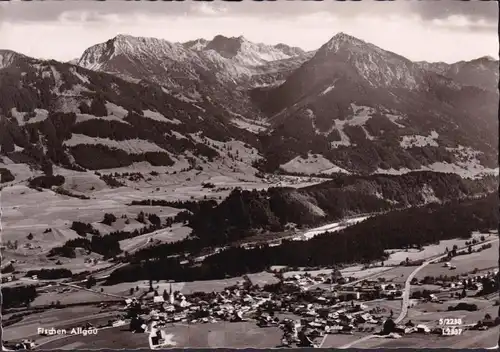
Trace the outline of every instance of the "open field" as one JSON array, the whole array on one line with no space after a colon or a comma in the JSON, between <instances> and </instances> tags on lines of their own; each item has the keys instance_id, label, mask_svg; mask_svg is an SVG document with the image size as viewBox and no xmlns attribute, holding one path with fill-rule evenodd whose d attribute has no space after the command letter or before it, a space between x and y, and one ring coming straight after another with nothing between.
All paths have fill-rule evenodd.
<instances>
[{"instance_id":1,"label":"open field","mask_svg":"<svg viewBox=\"0 0 500 352\"><path fill-rule=\"evenodd\" d=\"M493 328L485 331L464 331L461 336L442 336L426 334L427 335L419 335L417 334L403 337L399 339L375 338L359 343L352 347L359 348L388 349L397 348L412 348L412 349L427 348L488 348L496 345L498 341L498 329Z\"/></svg>"},{"instance_id":2,"label":"open field","mask_svg":"<svg viewBox=\"0 0 500 352\"><path fill-rule=\"evenodd\" d=\"M54 303L58 301L62 304L72 304L86 302L94 302L99 303L101 302L117 300L117 298L96 293L84 290L80 290L73 288L66 292L59 292L55 291L44 293L40 293L31 304L32 307L43 306L48 305L54 302ZM58 290L61 291L62 287ZM106 290L104 287L104 293Z\"/></svg>"},{"instance_id":3,"label":"open field","mask_svg":"<svg viewBox=\"0 0 500 352\"><path fill-rule=\"evenodd\" d=\"M49 190L38 191L25 186L18 180L10 186L3 188L0 194L2 206L2 242L18 242L18 250L5 250L2 254L3 260L17 259L16 270L23 271L44 268L66 268L74 272L100 269L110 264L101 262L94 266L86 265L83 256L72 259L59 258L63 264L56 266L55 261L49 261L46 256L50 249L72 239L79 238L78 234L70 228L73 221L78 221L90 223L103 234L119 230L131 231L144 226L135 220L140 211L157 214L162 219L174 216L182 210L169 207L149 206L128 206L132 201L148 199L183 200L209 198L221 199L228 195L232 188L239 187L246 189L263 189L280 183L295 187L317 183L322 180L302 177L280 176L268 181L258 179L253 176L236 173L207 172L188 181L186 175L167 175L165 170L157 176L148 176L150 169L145 175L152 179L144 185L111 189L92 172L78 172L56 168L54 174L62 174L65 178L64 188L74 193L88 195L91 199L87 200L61 195ZM167 229L125 240L120 243L123 250L130 252L147 244L149 237L164 243L184 239L190 232L189 228L175 225L172 229ZM110 226L101 223L105 213L113 213L118 220ZM204 188L201 184L202 180L216 184L216 189ZM32 172L23 174L24 180L32 176ZM33 240L26 239L29 233L33 234ZM130 220L126 225L123 214ZM120 172L135 172L125 169ZM23 248L28 244L34 248Z\"/></svg>"},{"instance_id":4,"label":"open field","mask_svg":"<svg viewBox=\"0 0 500 352\"><path fill-rule=\"evenodd\" d=\"M468 297L461 300L449 300L441 304L428 302L427 303L419 304L409 309L407 317L402 322L404 323L410 320L416 324L422 323L434 327L438 325L439 319L444 318L461 318L464 324L475 324L477 321L482 320L487 313L494 317L498 314L498 306L494 306L492 301L488 301L481 298L476 298ZM456 305L461 302L465 302L478 305L478 310L473 312L463 311L447 311L448 307Z\"/></svg>"},{"instance_id":5,"label":"open field","mask_svg":"<svg viewBox=\"0 0 500 352\"><path fill-rule=\"evenodd\" d=\"M22 318L23 320L15 324L9 326L3 329L3 339L8 341L11 340L15 340L37 335L37 328L41 327L46 328L63 328L67 327L71 324L84 323L93 319L96 319L102 316L106 317L115 315L117 313L109 310L106 312L95 306L76 306L57 309L52 309L30 315Z\"/></svg>"},{"instance_id":6,"label":"open field","mask_svg":"<svg viewBox=\"0 0 500 352\"><path fill-rule=\"evenodd\" d=\"M167 207L131 206L109 197L96 198L85 200L60 195L48 190L40 192L20 185L2 189L3 232L2 236L4 242L17 240L20 246L28 242L35 247L40 246L43 252L68 240L79 237L76 232L70 229L71 223L77 221L92 223L96 223L102 220L105 213L112 213L118 218L124 215L131 219L136 218L139 212L154 213L161 217L169 217L174 216L182 210ZM117 227L99 224L99 230L110 232L123 229L125 225L118 221L113 225ZM35 237L30 241L26 237L30 232ZM39 250L30 250L30 253L39 254ZM47 229L52 229L51 232L43 233Z\"/></svg>"},{"instance_id":7,"label":"open field","mask_svg":"<svg viewBox=\"0 0 500 352\"><path fill-rule=\"evenodd\" d=\"M482 251L481 252L458 256L451 259L450 264L457 267L453 270L443 267L443 263L430 264L419 272L416 277L420 279L426 276L453 275L458 275L466 273L469 273L475 269L479 270L497 268L498 264L499 242L492 242L492 247Z\"/></svg>"},{"instance_id":8,"label":"open field","mask_svg":"<svg viewBox=\"0 0 500 352\"><path fill-rule=\"evenodd\" d=\"M235 277L221 280L211 280L187 282L177 282L169 283L165 281L153 282L153 287L160 292L164 290L169 291L171 284L173 291L177 290L185 294L189 294L195 292L210 292L214 291L218 292L222 291L229 286L234 285L245 280L241 277ZM147 290L149 287L149 281L136 281L138 282L124 283L108 286L102 286L106 292L117 294L123 294L128 295L130 288L138 287L142 290ZM247 275L253 283L262 286L266 284L279 282L278 280L273 274L265 272L249 274Z\"/></svg>"},{"instance_id":9,"label":"open field","mask_svg":"<svg viewBox=\"0 0 500 352\"><path fill-rule=\"evenodd\" d=\"M335 334L327 335L321 347L324 348L338 348L357 340L362 337L361 333L355 333L351 335L349 334Z\"/></svg>"},{"instance_id":10,"label":"open field","mask_svg":"<svg viewBox=\"0 0 500 352\"><path fill-rule=\"evenodd\" d=\"M367 277L376 276L380 276L383 272L395 269L394 268L386 267L376 267L363 269L363 265L358 265L354 266L351 266L340 270L344 278L345 277L352 277L356 279L361 279ZM295 275L302 275L306 273L312 276L316 276L322 274L330 275L333 269L320 269L316 270L303 270L289 271L282 273L285 278L293 277Z\"/></svg>"},{"instance_id":11,"label":"open field","mask_svg":"<svg viewBox=\"0 0 500 352\"><path fill-rule=\"evenodd\" d=\"M129 331L125 325L121 327L117 327L99 330L97 335L79 336L69 336L46 343L39 348L42 350L50 350L55 349L72 350L80 348L83 349L93 349L110 348L110 346L115 349L132 348L130 349L141 348L149 348L148 339L148 334L134 334Z\"/></svg>"},{"instance_id":12,"label":"open field","mask_svg":"<svg viewBox=\"0 0 500 352\"><path fill-rule=\"evenodd\" d=\"M379 275L377 275L377 278L381 278L385 279L386 282L390 282L404 284L407 278L417 267L411 266L405 267L407 266L401 266L399 267L394 267L389 270L383 272Z\"/></svg>"},{"instance_id":13,"label":"open field","mask_svg":"<svg viewBox=\"0 0 500 352\"><path fill-rule=\"evenodd\" d=\"M256 326L254 322L228 323L220 322L222 323L193 325L181 324L175 324L166 328L168 334L172 336L173 347L181 348L186 347L200 348L204 347L219 348L225 347L232 348L242 348L250 346L258 348L273 348L280 344L280 339L282 334L279 328L269 328L263 329ZM43 345L43 349L68 349L81 348L90 349L109 348L110 345L114 348L148 348L148 335L144 333L133 334L127 331L125 327L100 330L96 336L87 337L77 336L71 336Z\"/></svg>"},{"instance_id":14,"label":"open field","mask_svg":"<svg viewBox=\"0 0 500 352\"><path fill-rule=\"evenodd\" d=\"M426 246L420 251L416 249L409 249L408 251L404 251L399 249L390 249L385 252L391 253L389 257L385 262L386 265L397 265L409 258L410 261L416 260L420 260L441 254L445 253L447 247L450 251L455 244L460 248L465 246L465 242L470 240L468 239L454 239L450 240L446 240L442 241L438 244L434 244L429 246ZM484 234L474 233L471 238L479 238L484 235L486 240L490 240L494 238L493 236L497 236L498 235L488 234L489 233Z\"/></svg>"},{"instance_id":15,"label":"open field","mask_svg":"<svg viewBox=\"0 0 500 352\"><path fill-rule=\"evenodd\" d=\"M246 189L263 189L279 184L296 187L318 183L323 180L288 176L278 177L268 182L252 176L239 173L204 173L195 179L187 181L186 175L168 175L164 173L157 176L148 176L150 169L145 175L152 179L143 185L135 184L131 187L122 187L111 189L92 172L78 172L56 168L54 174L62 174L67 179L63 187L72 192L89 196L88 200L61 195L47 189L40 192L19 183L3 188L1 194L3 217L3 241L18 241L21 246L29 241L25 237L31 232L35 238L30 241L33 246L41 246L43 251L78 236L70 228L72 221L91 222L104 233L126 229L132 230L139 225L133 221L139 212L154 213L163 218L174 216L181 210L168 207L128 206L132 201L148 199L183 200L209 198L221 199L227 196L232 188L239 187ZM99 223L106 212L113 214L119 219L112 227ZM212 189L202 187L202 181L213 183L216 187ZM132 222L126 226L120 217L125 214ZM51 233L42 233L48 228L55 230ZM140 172L127 169L127 172Z\"/></svg>"},{"instance_id":16,"label":"open field","mask_svg":"<svg viewBox=\"0 0 500 352\"><path fill-rule=\"evenodd\" d=\"M380 299L378 300L377 300L365 302L362 303L369 307L369 309L379 308L383 310L380 314L380 315L388 318L392 309L394 317L396 317L400 314L402 301L400 300L392 300Z\"/></svg>"},{"instance_id":17,"label":"open field","mask_svg":"<svg viewBox=\"0 0 500 352\"><path fill-rule=\"evenodd\" d=\"M260 328L253 322L243 322L237 323L221 322L219 323L168 327L167 330L169 334L173 334L173 341L176 347L186 347L199 348L203 347L216 348L243 348L251 346L254 348L271 348L279 346L282 333L278 327Z\"/></svg>"},{"instance_id":18,"label":"open field","mask_svg":"<svg viewBox=\"0 0 500 352\"><path fill-rule=\"evenodd\" d=\"M48 269L57 269L64 268L70 270L74 273L86 271L93 271L105 268L111 265L110 262L99 260L97 264L85 263L85 258L95 258L99 259L101 256L96 254L86 255L86 254L76 258L48 258L42 255L38 256L34 255L14 253L10 251L2 251L2 255L4 260L14 259L18 261L13 264L16 270L22 272L31 270ZM61 263L60 265L56 264L57 260Z\"/></svg>"},{"instance_id":19,"label":"open field","mask_svg":"<svg viewBox=\"0 0 500 352\"><path fill-rule=\"evenodd\" d=\"M181 240L187 237L191 233L192 229L186 226L182 226L181 224L174 224L172 227L160 230L135 237L120 241L120 248L124 251L129 251L134 248L143 244L150 239L162 242L173 242Z\"/></svg>"}]
</instances>

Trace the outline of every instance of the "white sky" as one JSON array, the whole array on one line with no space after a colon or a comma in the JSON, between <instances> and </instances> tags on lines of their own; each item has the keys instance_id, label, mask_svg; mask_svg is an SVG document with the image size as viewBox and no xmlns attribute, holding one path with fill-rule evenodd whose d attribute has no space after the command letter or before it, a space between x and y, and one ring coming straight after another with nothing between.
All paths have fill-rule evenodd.
<instances>
[{"instance_id":1,"label":"white sky","mask_svg":"<svg viewBox=\"0 0 500 352\"><path fill-rule=\"evenodd\" d=\"M309 50L317 49L338 32L344 32L414 60L454 62L461 60L468 60L487 55L498 58L498 34L495 23L481 18L472 19L458 13L438 18L426 18L414 12L396 11L375 14L371 11L352 11L347 15L317 7L317 12L311 5L306 13L288 13L282 16L277 13L272 15L255 12L248 14L240 12L232 14L229 8L205 3L193 3L187 12L174 14L154 13L150 11L120 11L119 7L128 6L124 1L114 2L118 9L99 13L88 1L84 9L61 11L56 14L41 14L38 19L36 12L29 17L14 16L14 5L0 5L0 48L13 50L33 57L69 60L80 56L86 48L109 39L118 34L153 37L182 42L199 38L210 39L219 34L230 36L243 36L251 41L272 44L283 43ZM141 2L141 9L151 5L146 2ZM162 3L164 10L173 3ZM24 3L25 8L31 4Z\"/></svg>"}]
</instances>

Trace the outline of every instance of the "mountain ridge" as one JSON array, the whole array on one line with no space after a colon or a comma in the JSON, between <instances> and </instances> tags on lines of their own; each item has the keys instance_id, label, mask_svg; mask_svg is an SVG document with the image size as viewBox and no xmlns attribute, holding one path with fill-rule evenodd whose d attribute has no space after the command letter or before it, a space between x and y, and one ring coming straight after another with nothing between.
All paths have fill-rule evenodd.
<instances>
[{"instance_id":1,"label":"mountain ridge","mask_svg":"<svg viewBox=\"0 0 500 352\"><path fill-rule=\"evenodd\" d=\"M151 160L153 150L165 150L163 164L170 165L186 149L208 158L218 158L217 144L240 140L262 156L246 163L270 172L290 170L300 173L348 172L357 173L397 173L406 170L452 170L456 166L463 170L472 165L478 172L497 167L496 92L475 84L481 67L490 73L492 60L484 57L461 64L468 72L448 78L449 66L416 62L341 32L314 52L295 51L299 54L291 57L282 51L296 49L282 44L272 46L251 43L242 37L217 37L216 42L203 39L182 43L173 43L160 39L119 35L87 49L77 64L38 60L10 52L8 61L0 69L3 98L0 104L0 113L8 118L2 120L2 153L23 153L15 150L30 150L29 145L35 143L37 154L56 163L76 156L69 152L91 138L94 144L108 144L107 149L117 147L116 143L104 142L103 138L116 141L140 139L144 148L143 157L115 156L119 165L127 165L148 155ZM281 49L280 59L254 65L259 60L238 61L233 59L249 48L256 54ZM53 136L55 124L70 123L66 135ZM38 135L37 143L31 125L43 126L52 137ZM108 156L99 168L115 165ZM92 148L84 147L88 152L76 152L81 160ZM196 134L196 124L200 124L202 135ZM225 52L230 58L220 55L217 50ZM127 124L140 129L132 132ZM163 136L151 131L159 128ZM94 166L86 160L84 167Z\"/></svg>"}]
</instances>

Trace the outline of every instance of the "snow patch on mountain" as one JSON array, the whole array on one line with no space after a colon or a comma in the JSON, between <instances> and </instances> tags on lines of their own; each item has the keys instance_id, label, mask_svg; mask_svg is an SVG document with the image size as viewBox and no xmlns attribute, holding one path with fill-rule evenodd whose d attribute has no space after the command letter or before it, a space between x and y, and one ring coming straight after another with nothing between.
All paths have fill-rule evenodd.
<instances>
[{"instance_id":1,"label":"snow patch on mountain","mask_svg":"<svg viewBox=\"0 0 500 352\"><path fill-rule=\"evenodd\" d=\"M344 173L348 174L350 172L334 164L323 156L318 154L311 154L309 153L306 159L298 156L284 164L279 168L287 172L293 173L314 174L321 174Z\"/></svg>"},{"instance_id":2,"label":"snow patch on mountain","mask_svg":"<svg viewBox=\"0 0 500 352\"><path fill-rule=\"evenodd\" d=\"M396 169L392 168L388 169L378 169L374 174L402 175L407 173L419 171L430 171L444 173L452 173L468 179L475 179L483 177L485 175L492 175L499 176L499 168L487 168L479 164L474 163L464 164L453 164L445 162L436 162L425 166L423 166L417 169L412 169L404 168Z\"/></svg>"},{"instance_id":3,"label":"snow patch on mountain","mask_svg":"<svg viewBox=\"0 0 500 352\"><path fill-rule=\"evenodd\" d=\"M98 120L115 121L121 123L131 125L126 121L125 121L121 118L118 117L114 115L102 116L97 116L86 114L76 114L77 118L76 119L76 123L80 123L91 120Z\"/></svg>"},{"instance_id":4,"label":"snow patch on mountain","mask_svg":"<svg viewBox=\"0 0 500 352\"><path fill-rule=\"evenodd\" d=\"M250 132L257 134L261 132L266 130L267 128L252 121L248 119L237 118L233 118L231 121L234 125L241 129L244 129Z\"/></svg>"},{"instance_id":5,"label":"snow patch on mountain","mask_svg":"<svg viewBox=\"0 0 500 352\"><path fill-rule=\"evenodd\" d=\"M368 131L364 126L366 122L370 119L375 112L375 109L370 107L364 106L359 106L351 102L351 108L353 112L352 116L345 120L341 120L337 119L334 121L335 127L339 132L341 139L340 141L331 142L331 146L334 148L341 146L350 146L351 144L350 138L347 135L343 130L345 125L354 126L360 126L364 131L367 139L372 140L376 137L371 136Z\"/></svg>"},{"instance_id":6,"label":"snow patch on mountain","mask_svg":"<svg viewBox=\"0 0 500 352\"><path fill-rule=\"evenodd\" d=\"M185 92L185 94L181 93L174 94L174 97L184 102L190 103L194 103L202 101L201 95L197 91L195 92ZM186 94L190 96L189 97L187 96L186 95Z\"/></svg>"},{"instance_id":7,"label":"snow patch on mountain","mask_svg":"<svg viewBox=\"0 0 500 352\"><path fill-rule=\"evenodd\" d=\"M177 139L188 139L187 137L176 131L172 130L171 132L170 130L171 135L175 137Z\"/></svg>"},{"instance_id":8,"label":"snow patch on mountain","mask_svg":"<svg viewBox=\"0 0 500 352\"><path fill-rule=\"evenodd\" d=\"M143 110L144 117L149 118L156 121L165 122L178 125L179 124L183 123L177 119L171 119L167 118L161 114L157 112L149 110Z\"/></svg>"},{"instance_id":9,"label":"snow patch on mountain","mask_svg":"<svg viewBox=\"0 0 500 352\"><path fill-rule=\"evenodd\" d=\"M19 112L16 108L12 108L11 111L12 116L17 120L19 126L23 126L27 124L29 124L41 122L47 119L48 117L49 112L47 110L43 109L34 109L34 112L35 116L31 116L26 121L26 116L29 113L25 112Z\"/></svg>"},{"instance_id":10,"label":"snow patch on mountain","mask_svg":"<svg viewBox=\"0 0 500 352\"><path fill-rule=\"evenodd\" d=\"M256 83L251 85L251 88L266 88L276 87L284 83L287 80L276 80L276 81L269 83Z\"/></svg>"},{"instance_id":11,"label":"snow patch on mountain","mask_svg":"<svg viewBox=\"0 0 500 352\"><path fill-rule=\"evenodd\" d=\"M223 159L238 159L246 163L250 164L255 161L259 160L263 157L258 153L258 150L242 142L233 139L227 142L223 142L212 139L208 137L203 137L198 133L192 133L188 135L197 143L204 144L209 146L215 149Z\"/></svg>"},{"instance_id":12,"label":"snow patch on mountain","mask_svg":"<svg viewBox=\"0 0 500 352\"><path fill-rule=\"evenodd\" d=\"M432 131L429 136L415 135L404 136L400 142L400 146L405 149L416 147L423 147L427 146L438 147L437 139L439 135L436 131Z\"/></svg>"},{"instance_id":13,"label":"snow patch on mountain","mask_svg":"<svg viewBox=\"0 0 500 352\"><path fill-rule=\"evenodd\" d=\"M122 150L130 154L135 154L137 155L149 152L166 153L166 151L155 144L145 140L137 139L126 140L120 141L112 140L107 138L91 137L81 134L72 134L72 137L68 140L64 141L64 145L69 147L73 147L84 144L91 145L101 145L106 147L110 149L117 149Z\"/></svg>"},{"instance_id":14,"label":"snow patch on mountain","mask_svg":"<svg viewBox=\"0 0 500 352\"><path fill-rule=\"evenodd\" d=\"M479 164L478 156L482 154L482 152L472 149L474 148L469 147L465 147L461 145L460 145L456 148L446 148L447 151L452 152L455 157L456 158L457 158L459 163L470 163Z\"/></svg>"},{"instance_id":15,"label":"snow patch on mountain","mask_svg":"<svg viewBox=\"0 0 500 352\"><path fill-rule=\"evenodd\" d=\"M253 133L257 134L264 131L269 127L269 123L262 121L258 121L247 118L240 114L235 113L230 111L228 111L231 115L236 116L231 119L231 123L238 127L238 128L246 130Z\"/></svg>"},{"instance_id":16,"label":"snow patch on mountain","mask_svg":"<svg viewBox=\"0 0 500 352\"><path fill-rule=\"evenodd\" d=\"M128 114L128 111L124 108L113 103L108 102L107 101L105 105L109 115L112 115L117 117L121 119L125 118Z\"/></svg>"},{"instance_id":17,"label":"snow patch on mountain","mask_svg":"<svg viewBox=\"0 0 500 352\"><path fill-rule=\"evenodd\" d=\"M393 123L397 126L401 128L404 128L407 127L397 122L403 120L404 118L403 116L387 113L384 115Z\"/></svg>"}]
</instances>

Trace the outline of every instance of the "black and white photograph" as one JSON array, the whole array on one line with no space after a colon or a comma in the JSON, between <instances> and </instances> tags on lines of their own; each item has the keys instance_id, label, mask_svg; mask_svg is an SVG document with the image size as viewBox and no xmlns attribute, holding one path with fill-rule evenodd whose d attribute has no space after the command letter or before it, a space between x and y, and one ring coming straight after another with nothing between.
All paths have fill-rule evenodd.
<instances>
[{"instance_id":1,"label":"black and white photograph","mask_svg":"<svg viewBox=\"0 0 500 352\"><path fill-rule=\"evenodd\" d=\"M499 260L499 3L495 1L249 1L9 1L0 3L0 174L1 338L3 351L32 350L218 348L348 348L371 349L412 348L497 349L500 336Z\"/></svg>"}]
</instances>

